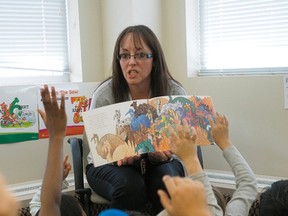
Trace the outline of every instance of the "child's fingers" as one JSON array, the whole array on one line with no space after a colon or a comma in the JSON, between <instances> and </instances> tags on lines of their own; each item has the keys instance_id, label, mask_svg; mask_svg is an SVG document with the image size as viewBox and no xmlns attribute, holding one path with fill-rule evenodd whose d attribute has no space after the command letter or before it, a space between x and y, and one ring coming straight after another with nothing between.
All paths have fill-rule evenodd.
<instances>
[{"instance_id":1,"label":"child's fingers","mask_svg":"<svg viewBox=\"0 0 288 216\"><path fill-rule=\"evenodd\" d=\"M176 186L175 183L174 178L169 176L170 175L166 175L163 177L163 181L169 194L172 194Z\"/></svg>"},{"instance_id":2,"label":"child's fingers","mask_svg":"<svg viewBox=\"0 0 288 216\"><path fill-rule=\"evenodd\" d=\"M191 137L192 133L191 134L191 129L188 125L184 125L186 126L183 126L184 137L188 139Z\"/></svg>"},{"instance_id":3,"label":"child's fingers","mask_svg":"<svg viewBox=\"0 0 288 216\"><path fill-rule=\"evenodd\" d=\"M46 119L46 114L43 110L39 109L37 109L37 111L40 115L46 127L46 121L47 117Z\"/></svg>"},{"instance_id":4,"label":"child's fingers","mask_svg":"<svg viewBox=\"0 0 288 216\"><path fill-rule=\"evenodd\" d=\"M165 209L169 212L171 211L172 204L170 199L167 193L164 191L160 189L160 190L157 191L158 194L160 198L161 203Z\"/></svg>"},{"instance_id":5,"label":"child's fingers","mask_svg":"<svg viewBox=\"0 0 288 216\"><path fill-rule=\"evenodd\" d=\"M65 170L69 170L70 172L71 168L71 165L68 159L68 154L66 154L63 161L63 165Z\"/></svg>"},{"instance_id":6,"label":"child's fingers","mask_svg":"<svg viewBox=\"0 0 288 216\"><path fill-rule=\"evenodd\" d=\"M64 164L66 165L62 168L67 171L69 170L70 172L71 168L71 164Z\"/></svg>"},{"instance_id":7,"label":"child's fingers","mask_svg":"<svg viewBox=\"0 0 288 216\"><path fill-rule=\"evenodd\" d=\"M52 102L55 106L55 104L58 105L57 102L57 98L55 88L53 85L51 88L51 94Z\"/></svg>"},{"instance_id":8,"label":"child's fingers","mask_svg":"<svg viewBox=\"0 0 288 216\"><path fill-rule=\"evenodd\" d=\"M223 116L224 120L224 124L228 126L229 124L227 117L224 115Z\"/></svg>"},{"instance_id":9,"label":"child's fingers","mask_svg":"<svg viewBox=\"0 0 288 216\"><path fill-rule=\"evenodd\" d=\"M173 140L174 142L177 137L175 133L175 131L169 124L167 128L169 132L169 138Z\"/></svg>"},{"instance_id":10,"label":"child's fingers","mask_svg":"<svg viewBox=\"0 0 288 216\"><path fill-rule=\"evenodd\" d=\"M46 106L48 102L49 104L51 100L50 96L50 93L48 87L49 86L45 84L43 89L41 89L41 93L43 104L46 111Z\"/></svg>"},{"instance_id":11,"label":"child's fingers","mask_svg":"<svg viewBox=\"0 0 288 216\"><path fill-rule=\"evenodd\" d=\"M168 144L170 148L171 151L174 152L175 152L176 148L175 143L176 143L178 138L175 133L172 127L169 125L168 127L169 133L170 135Z\"/></svg>"},{"instance_id":12,"label":"child's fingers","mask_svg":"<svg viewBox=\"0 0 288 216\"><path fill-rule=\"evenodd\" d=\"M67 153L64 158L64 164L67 163L69 155Z\"/></svg>"},{"instance_id":13,"label":"child's fingers","mask_svg":"<svg viewBox=\"0 0 288 216\"><path fill-rule=\"evenodd\" d=\"M177 125L176 130L179 137L181 138L185 136L185 132L183 126L181 125Z\"/></svg>"},{"instance_id":14,"label":"child's fingers","mask_svg":"<svg viewBox=\"0 0 288 216\"><path fill-rule=\"evenodd\" d=\"M175 152L177 149L174 141L170 139L168 143L170 150L172 153L176 153Z\"/></svg>"},{"instance_id":15,"label":"child's fingers","mask_svg":"<svg viewBox=\"0 0 288 216\"><path fill-rule=\"evenodd\" d=\"M191 139L193 143L195 143L197 138L197 133L195 127L193 127L191 128L192 132L192 136Z\"/></svg>"},{"instance_id":16,"label":"child's fingers","mask_svg":"<svg viewBox=\"0 0 288 216\"><path fill-rule=\"evenodd\" d=\"M218 111L214 117L214 120L215 124L219 124L220 122L220 117Z\"/></svg>"},{"instance_id":17,"label":"child's fingers","mask_svg":"<svg viewBox=\"0 0 288 216\"><path fill-rule=\"evenodd\" d=\"M214 122L211 115L208 115L207 118L209 122L209 123L211 126L212 128L214 126Z\"/></svg>"},{"instance_id":18,"label":"child's fingers","mask_svg":"<svg viewBox=\"0 0 288 216\"><path fill-rule=\"evenodd\" d=\"M182 123L185 127L187 125L188 126L189 125L187 120L184 118L182 119Z\"/></svg>"},{"instance_id":19,"label":"child's fingers","mask_svg":"<svg viewBox=\"0 0 288 216\"><path fill-rule=\"evenodd\" d=\"M65 112L65 94L63 93L62 92L61 97L60 109Z\"/></svg>"}]
</instances>

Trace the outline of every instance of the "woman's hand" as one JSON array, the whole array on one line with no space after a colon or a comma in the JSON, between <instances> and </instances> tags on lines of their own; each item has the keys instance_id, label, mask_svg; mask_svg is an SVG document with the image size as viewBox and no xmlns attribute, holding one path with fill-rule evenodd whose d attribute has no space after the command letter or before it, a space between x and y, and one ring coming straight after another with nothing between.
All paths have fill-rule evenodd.
<instances>
[{"instance_id":1,"label":"woman's hand","mask_svg":"<svg viewBox=\"0 0 288 216\"><path fill-rule=\"evenodd\" d=\"M173 154L169 151L163 151L161 152L154 152L148 153L148 157L149 161L153 164L154 163L162 163L167 161L171 159L172 155ZM141 155L137 155L135 156L129 157L125 157L124 159L117 161L117 165L119 166L128 165L133 165L135 161L139 160L141 159Z\"/></svg>"},{"instance_id":2,"label":"woman's hand","mask_svg":"<svg viewBox=\"0 0 288 216\"><path fill-rule=\"evenodd\" d=\"M167 151L155 152L148 153L148 157L149 161L153 164L166 162L167 161L171 159L172 158L172 154L171 151L165 150Z\"/></svg>"},{"instance_id":3,"label":"woman's hand","mask_svg":"<svg viewBox=\"0 0 288 216\"><path fill-rule=\"evenodd\" d=\"M117 165L119 166L128 165L132 165L133 163L141 158L141 155L138 155L130 157L125 157L124 159L117 161Z\"/></svg>"}]
</instances>

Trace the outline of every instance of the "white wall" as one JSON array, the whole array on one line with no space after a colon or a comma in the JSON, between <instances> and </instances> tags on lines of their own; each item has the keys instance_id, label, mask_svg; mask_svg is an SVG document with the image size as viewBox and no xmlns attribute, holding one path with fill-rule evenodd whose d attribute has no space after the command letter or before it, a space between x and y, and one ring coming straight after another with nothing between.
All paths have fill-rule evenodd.
<instances>
[{"instance_id":1,"label":"white wall","mask_svg":"<svg viewBox=\"0 0 288 216\"><path fill-rule=\"evenodd\" d=\"M167 21L165 30L166 34L164 46L171 71L178 80L182 82L189 94L200 95L211 95L216 110L228 116L230 123L230 135L232 141L241 152L257 175L278 176L288 177L287 167L288 161L287 153L288 151L288 110L284 109L283 76L265 76L199 77L187 78L187 73L193 73L193 69L190 65L192 60L187 58L191 44L187 45L186 36L192 33L186 31L186 26L193 26L193 21L189 20L190 14L185 14L186 9L184 4L193 5L191 0L183 1L177 1L169 0L164 2L163 21ZM205 168L209 169L224 170L230 170L223 159L220 151L215 147L203 147ZM195 12L195 10L186 10L189 12ZM192 47L197 52L197 47Z\"/></svg>"},{"instance_id":2,"label":"white wall","mask_svg":"<svg viewBox=\"0 0 288 216\"><path fill-rule=\"evenodd\" d=\"M210 77L196 77L188 78L187 73L191 72L190 61L187 57L189 53L188 47L192 45L187 42L187 35L186 26L190 26L186 21L186 17L194 17L186 13L185 6L187 2L191 4L194 0L135 0L71 0L77 6L80 20L77 14L73 14L74 18L74 28L73 34L77 34L77 29L80 29L80 38L75 37L74 42L72 69L74 80L88 82L101 81L110 75L112 54L116 38L122 29L129 25L138 24L145 24L152 28L158 36L163 46L168 63L173 76L183 84L189 94L202 95L210 95L214 103L216 110L228 116L230 123L230 133L232 141L242 153L257 175L278 176L288 177L287 169L288 159L287 155L288 149L288 111L284 109L283 76ZM9 184L41 179L46 161L47 140L42 140L4 145L0 145L0 170L6 177ZM215 146L203 147L205 168L210 169L230 171L223 158L220 151ZM69 144L65 144L65 152L70 154ZM78 58L75 52L81 55Z\"/></svg>"},{"instance_id":3,"label":"white wall","mask_svg":"<svg viewBox=\"0 0 288 216\"><path fill-rule=\"evenodd\" d=\"M6 177L7 184L14 184L24 182L37 180L42 179L46 163L48 144L47 139L40 139L42 140L24 142L11 144L0 144L0 169L1 173ZM70 155L70 149L68 144L65 138L64 152Z\"/></svg>"},{"instance_id":4,"label":"white wall","mask_svg":"<svg viewBox=\"0 0 288 216\"><path fill-rule=\"evenodd\" d=\"M102 5L103 35L103 44L104 66L104 71L105 77L111 76L111 68L112 56L114 49L114 45L118 36L122 30L128 26L132 25L141 24L149 25L154 32L161 36L161 32L159 29L161 18L160 20L161 5L159 0L139 0L135 1L131 0L101 0Z\"/></svg>"}]
</instances>

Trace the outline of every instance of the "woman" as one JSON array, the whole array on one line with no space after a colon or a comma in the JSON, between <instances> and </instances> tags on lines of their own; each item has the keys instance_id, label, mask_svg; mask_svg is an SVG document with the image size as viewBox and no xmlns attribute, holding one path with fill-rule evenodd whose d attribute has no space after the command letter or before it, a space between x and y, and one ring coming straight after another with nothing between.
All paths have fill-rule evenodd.
<instances>
[{"instance_id":1,"label":"woman","mask_svg":"<svg viewBox=\"0 0 288 216\"><path fill-rule=\"evenodd\" d=\"M185 91L179 82L176 81L169 72L161 46L155 34L147 27L142 25L128 27L121 32L116 42L114 50L112 66L112 76L103 82L95 91L92 98L90 109L96 108L120 102L141 99L146 99L158 96L173 95L186 95ZM165 189L162 179L163 175L177 176L184 176L184 171L180 162L174 158L170 151L156 152L145 155L127 158L117 162L117 165L106 165L94 168L92 158L88 155L88 164L86 168L86 174L88 183L96 193L111 201L111 207L126 210L144 211L148 201L151 202L156 213L160 212L163 208L157 194L157 189ZM201 158L201 149L199 148L199 155Z\"/></svg>"}]
</instances>

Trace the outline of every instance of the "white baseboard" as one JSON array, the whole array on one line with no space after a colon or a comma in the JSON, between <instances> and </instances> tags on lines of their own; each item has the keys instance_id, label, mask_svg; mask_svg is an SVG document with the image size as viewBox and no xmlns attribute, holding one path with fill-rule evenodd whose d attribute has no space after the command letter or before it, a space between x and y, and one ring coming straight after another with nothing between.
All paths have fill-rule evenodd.
<instances>
[{"instance_id":1,"label":"white baseboard","mask_svg":"<svg viewBox=\"0 0 288 216\"><path fill-rule=\"evenodd\" d=\"M224 188L231 190L235 190L236 188L235 178L232 172L226 172L215 170L209 170L205 169L205 171L207 174L211 183L212 184L217 187ZM260 193L262 192L264 188L271 186L272 183L278 180L285 179L285 177L266 176L262 176L258 175L257 177L256 175L257 180L258 192Z\"/></svg>"},{"instance_id":2,"label":"white baseboard","mask_svg":"<svg viewBox=\"0 0 288 216\"><path fill-rule=\"evenodd\" d=\"M19 201L22 207L29 206L29 203L32 198L39 189L42 183L42 179L37 180L29 182L25 182L20 184L9 185L8 188L16 197ZM233 193L236 187L235 182L234 176L232 172L226 172L215 170L211 170L205 169L211 183L213 185L229 193ZM257 178L258 191L261 193L265 187L270 186L273 182L282 179L286 178L282 177L260 176L256 176ZM73 193L75 184L74 183L74 175L70 174L66 179L69 185L68 189L63 190L63 192L69 192ZM87 185L86 178L84 184Z\"/></svg>"},{"instance_id":3,"label":"white baseboard","mask_svg":"<svg viewBox=\"0 0 288 216\"><path fill-rule=\"evenodd\" d=\"M27 182L26 182L18 184L8 185L8 190L12 192L20 203L21 208L22 207L26 207L29 206L29 203L33 197L42 185L42 179L41 179L33 181ZM68 192L67 193L75 191L74 190L74 185L75 187L74 180L74 176L73 174L69 174L66 179L69 185L70 186L66 189L62 191L64 192Z\"/></svg>"}]
</instances>

